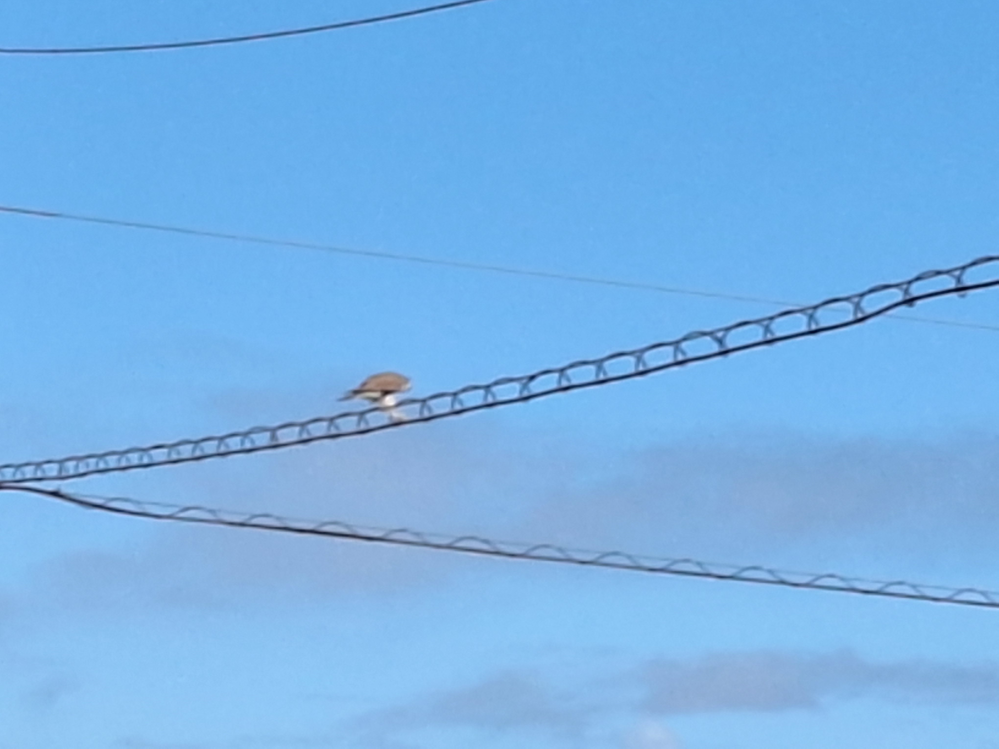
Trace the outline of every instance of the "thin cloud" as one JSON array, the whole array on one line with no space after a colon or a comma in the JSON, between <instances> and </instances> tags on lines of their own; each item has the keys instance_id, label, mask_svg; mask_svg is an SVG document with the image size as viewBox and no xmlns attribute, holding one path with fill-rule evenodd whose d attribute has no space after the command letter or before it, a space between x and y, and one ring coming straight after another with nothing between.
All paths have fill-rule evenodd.
<instances>
[{"instance_id":1,"label":"thin cloud","mask_svg":"<svg viewBox=\"0 0 999 749\"><path fill-rule=\"evenodd\" d=\"M716 654L695 660L653 660L643 665L634 675L643 693L639 706L643 713L659 716L727 712L777 712L818 708L838 700L873 698L894 701L915 701L938 704L981 706L999 706L999 670L996 666L970 667L919 661L874 663L848 652L823 655L798 654L776 651Z\"/></svg>"},{"instance_id":2,"label":"thin cloud","mask_svg":"<svg viewBox=\"0 0 999 749\"><path fill-rule=\"evenodd\" d=\"M533 737L554 746L598 746L625 749L680 749L680 738L660 720L698 714L757 714L833 709L839 704L858 700L994 709L999 705L999 664L968 666L917 660L874 662L850 652L817 654L776 651L720 652L693 659L650 659L628 669L559 684L559 674L528 670L506 670L467 685L414 698L410 702L364 714L347 726L354 742L373 749L423 749L420 736L429 731L437 737L443 729L473 736L477 746L492 740Z\"/></svg>"},{"instance_id":3,"label":"thin cloud","mask_svg":"<svg viewBox=\"0 0 999 749\"><path fill-rule=\"evenodd\" d=\"M166 743L146 740L141 738L128 737L118 740L115 744L115 749L211 749L210 744L194 743Z\"/></svg>"},{"instance_id":4,"label":"thin cloud","mask_svg":"<svg viewBox=\"0 0 999 749\"><path fill-rule=\"evenodd\" d=\"M64 675L51 675L38 681L20 695L22 705L33 711L47 712L55 708L68 697L80 689L80 684L77 680Z\"/></svg>"},{"instance_id":5,"label":"thin cloud","mask_svg":"<svg viewBox=\"0 0 999 749\"><path fill-rule=\"evenodd\" d=\"M556 690L539 675L528 671L509 670L488 677L472 685L436 693L408 704L373 712L361 717L353 725L358 740L368 747L410 746L399 743L400 735L436 727L477 731L494 737L527 734L568 745L581 743L594 710L581 695Z\"/></svg>"},{"instance_id":6,"label":"thin cloud","mask_svg":"<svg viewBox=\"0 0 999 749\"><path fill-rule=\"evenodd\" d=\"M667 728L660 723L650 720L643 720L636 726L625 733L622 744L622 749L680 749L680 743L676 736Z\"/></svg>"},{"instance_id":7,"label":"thin cloud","mask_svg":"<svg viewBox=\"0 0 999 749\"><path fill-rule=\"evenodd\" d=\"M723 561L749 561L814 568L816 564L839 564L869 557L905 560L907 569L930 562L936 565L990 565L999 521L999 507L993 499L999 492L999 439L986 435L961 436L935 442L882 439L831 439L792 434L746 435L719 440L693 439L636 452L625 458L612 475L573 490L557 492L535 508L530 525L550 540L599 548L630 548L641 552L700 556ZM841 552L849 544L849 559Z\"/></svg>"}]
</instances>

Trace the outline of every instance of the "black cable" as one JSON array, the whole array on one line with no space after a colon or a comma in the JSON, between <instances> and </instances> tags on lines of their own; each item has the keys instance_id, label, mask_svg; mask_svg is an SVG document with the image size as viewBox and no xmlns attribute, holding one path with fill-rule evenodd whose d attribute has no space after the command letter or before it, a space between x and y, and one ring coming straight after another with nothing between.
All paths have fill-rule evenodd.
<instances>
[{"instance_id":1,"label":"black cable","mask_svg":"<svg viewBox=\"0 0 999 749\"><path fill-rule=\"evenodd\" d=\"M0 48L0 54L19 55L64 55L114 53L171 50L226 45L247 42L260 41L319 33L404 19L485 2L489 0L456 0L451 2L369 17L301 28L218 38L174 42L103 46L54 48Z\"/></svg>"},{"instance_id":2,"label":"black cable","mask_svg":"<svg viewBox=\"0 0 999 749\"><path fill-rule=\"evenodd\" d=\"M268 513L248 513L196 506L186 506L140 501L129 498L69 494L59 490L27 485L5 485L0 482L0 491L19 491L53 499L87 509L153 520L249 529L427 549L527 561L556 563L686 577L749 583L986 608L999 608L999 593L970 587L956 588L897 581L882 581L850 577L834 573L815 574L780 570L756 565L738 566L693 560L657 558L616 551L603 552L570 548L546 543L532 544L506 542L470 535L457 536L420 532L403 528L383 529L358 526L340 521L316 521L278 516Z\"/></svg>"},{"instance_id":3,"label":"black cable","mask_svg":"<svg viewBox=\"0 0 999 749\"><path fill-rule=\"evenodd\" d=\"M831 298L817 304L785 310L766 317L742 321L709 331L694 331L679 338L533 372L399 402L389 414L375 407L366 410L254 428L226 434L60 458L0 465L0 481L12 483L60 480L274 450L325 440L340 439L442 419L582 389L601 386L746 351L857 326L906 306L944 296L963 296L971 292L999 286L999 256L986 256L949 269L927 271L900 282L879 284L856 294Z\"/></svg>"}]
</instances>

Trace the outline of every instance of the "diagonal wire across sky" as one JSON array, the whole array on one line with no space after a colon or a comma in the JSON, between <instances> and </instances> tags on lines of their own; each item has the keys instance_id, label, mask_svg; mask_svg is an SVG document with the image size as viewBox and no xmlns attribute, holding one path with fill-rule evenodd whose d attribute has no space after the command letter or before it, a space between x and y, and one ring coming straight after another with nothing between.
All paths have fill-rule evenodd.
<instances>
[{"instance_id":1,"label":"diagonal wire across sky","mask_svg":"<svg viewBox=\"0 0 999 749\"><path fill-rule=\"evenodd\" d=\"M516 376L501 377L484 384L476 384L399 402L394 410L404 418L382 411L378 407L199 438L190 438L144 446L0 465L0 482L17 483L74 479L88 476L173 465L281 449L315 442L348 438L535 400L571 391L607 385L750 350L857 326L905 307L945 296L958 296L999 286L999 256L985 256L952 268L925 271L903 281L879 284L857 293L829 298L816 304L787 309L765 317L744 320L712 330L692 331L681 337Z\"/></svg>"},{"instance_id":2,"label":"diagonal wire across sky","mask_svg":"<svg viewBox=\"0 0 999 749\"><path fill-rule=\"evenodd\" d=\"M698 289L623 279L618 279L564 272L489 263L482 263L407 253L347 247L333 244L167 224L74 213L40 208L0 204L0 213L35 218L40 218L156 232L192 237L313 251L364 258L443 267L465 271L482 272L676 295L780 307L802 306L803 302L713 290ZM999 332L999 325L901 314L892 314L891 319L919 323Z\"/></svg>"},{"instance_id":3,"label":"diagonal wire across sky","mask_svg":"<svg viewBox=\"0 0 999 749\"><path fill-rule=\"evenodd\" d=\"M418 548L469 555L629 571L682 577L758 584L804 590L814 590L984 608L999 609L999 593L972 587L955 588L902 581L887 581L845 576L837 573L813 573L786 571L758 565L736 565L708 562L687 558L662 558L617 551L593 551L545 543L534 544L500 541L476 535L446 535L401 528L391 529L366 527L335 520L320 521L191 505L186 506L125 498L66 493L62 489L0 484L0 491L19 491L60 501L77 507L131 517L177 523L229 527L303 536L315 536L374 544Z\"/></svg>"},{"instance_id":4,"label":"diagonal wire across sky","mask_svg":"<svg viewBox=\"0 0 999 749\"><path fill-rule=\"evenodd\" d=\"M0 47L0 54L15 55L50 56L163 51L209 47L270 40L321 33L400 20L482 3L490 0L455 0L449 2L378 15L313 26L215 38L169 42L69 47Z\"/></svg>"}]
</instances>

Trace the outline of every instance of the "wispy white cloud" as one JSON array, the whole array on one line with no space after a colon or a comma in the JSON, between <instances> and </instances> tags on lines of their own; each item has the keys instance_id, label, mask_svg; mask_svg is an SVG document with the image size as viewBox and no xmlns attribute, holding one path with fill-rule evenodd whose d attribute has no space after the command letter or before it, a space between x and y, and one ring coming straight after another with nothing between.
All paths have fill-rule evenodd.
<instances>
[{"instance_id":1,"label":"wispy white cloud","mask_svg":"<svg viewBox=\"0 0 999 749\"><path fill-rule=\"evenodd\" d=\"M650 659L633 667L565 683L554 673L512 670L490 675L472 684L419 697L405 704L364 714L349 727L357 742L380 749L399 747L428 748L427 735L464 730L479 746L498 739L541 738L546 746L610 746L622 749L679 749L682 743L674 731L660 720L695 714L770 713L831 709L847 701L868 700L995 709L999 704L999 664L968 666L926 661L875 662L849 652L817 654L776 651L722 652L692 659Z\"/></svg>"},{"instance_id":2,"label":"wispy white cloud","mask_svg":"<svg viewBox=\"0 0 999 749\"><path fill-rule=\"evenodd\" d=\"M584 697L572 691L559 691L538 673L510 670L490 676L469 686L436 693L404 705L376 711L361 717L352 726L357 740L370 747L391 747L409 745L397 743L408 733L441 728L468 730L492 736L529 735L564 745L582 745L594 709Z\"/></svg>"},{"instance_id":3,"label":"wispy white cloud","mask_svg":"<svg viewBox=\"0 0 999 749\"><path fill-rule=\"evenodd\" d=\"M115 742L115 749L211 749L210 744L194 743L176 743L152 741L140 738L130 737L126 737Z\"/></svg>"},{"instance_id":4,"label":"wispy white cloud","mask_svg":"<svg viewBox=\"0 0 999 749\"><path fill-rule=\"evenodd\" d=\"M886 663L871 662L849 652L815 655L770 651L716 654L693 660L651 660L632 675L640 686L642 695L639 705L642 711L651 715L671 715L718 712L773 712L816 708L837 700L872 697L881 699L984 706L999 706L999 667L994 665L973 667L918 661Z\"/></svg>"},{"instance_id":5,"label":"wispy white cloud","mask_svg":"<svg viewBox=\"0 0 999 749\"><path fill-rule=\"evenodd\" d=\"M22 692L20 701L23 706L34 711L48 711L53 709L67 697L80 689L80 684L78 680L63 674L56 675L52 674L40 679Z\"/></svg>"},{"instance_id":6,"label":"wispy white cloud","mask_svg":"<svg viewBox=\"0 0 999 749\"><path fill-rule=\"evenodd\" d=\"M653 720L645 719L623 734L622 749L680 749L680 744L675 734L663 725Z\"/></svg>"},{"instance_id":7,"label":"wispy white cloud","mask_svg":"<svg viewBox=\"0 0 999 749\"><path fill-rule=\"evenodd\" d=\"M84 682L74 665L61 659L27 653L6 643L0 642L0 686L6 691L5 700L9 705L31 714L33 719L62 706L83 688Z\"/></svg>"},{"instance_id":8,"label":"wispy white cloud","mask_svg":"<svg viewBox=\"0 0 999 749\"><path fill-rule=\"evenodd\" d=\"M569 735L575 735L585 722L586 708L583 704L574 704L575 698L569 694L560 694L547 685L540 675L522 671L506 671L492 676L469 687L439 693L417 704L380 713L378 723L402 727L409 727L425 723L463 725L498 731L539 728Z\"/></svg>"},{"instance_id":9,"label":"wispy white cloud","mask_svg":"<svg viewBox=\"0 0 999 749\"><path fill-rule=\"evenodd\" d=\"M804 566L880 558L939 567L975 564L989 570L999 515L999 439L989 435L966 435L931 441L880 439L836 439L796 434L744 435L716 439L702 438L645 449L624 457L613 474L573 490L554 493L535 507L532 523L537 532L563 543L580 543L598 548L631 547L642 551L699 555L715 559Z\"/></svg>"},{"instance_id":10,"label":"wispy white cloud","mask_svg":"<svg viewBox=\"0 0 999 749\"><path fill-rule=\"evenodd\" d=\"M329 736L256 735L258 736L240 736L235 738L202 742L167 742L149 739L139 736L129 736L121 738L114 742L114 749L340 749L343 745L340 739Z\"/></svg>"}]
</instances>

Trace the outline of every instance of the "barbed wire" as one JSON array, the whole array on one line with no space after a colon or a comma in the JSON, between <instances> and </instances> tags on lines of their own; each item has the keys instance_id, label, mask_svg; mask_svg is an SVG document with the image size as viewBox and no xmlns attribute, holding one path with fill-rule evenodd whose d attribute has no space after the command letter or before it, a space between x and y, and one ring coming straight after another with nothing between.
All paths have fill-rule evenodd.
<instances>
[{"instance_id":1,"label":"barbed wire","mask_svg":"<svg viewBox=\"0 0 999 749\"><path fill-rule=\"evenodd\" d=\"M855 294L830 298L817 304L785 310L766 317L746 320L712 330L691 332L679 338L541 370L526 375L502 377L488 383L472 385L419 398L403 400L388 414L377 407L269 426L260 426L226 434L60 458L0 465L0 482L15 483L61 480L269 451L321 441L347 438L539 399L561 393L610 384L741 352L860 325L893 310L943 296L961 295L999 285L999 256L986 256L949 269L926 271L901 282L880 284Z\"/></svg>"},{"instance_id":2,"label":"barbed wire","mask_svg":"<svg viewBox=\"0 0 999 749\"><path fill-rule=\"evenodd\" d=\"M374 16L300 28L208 39L172 42L123 45L77 47L50 47L46 48L6 47L0 48L0 54L15 55L68 55L160 51L226 45L313 34L404 19L481 3L489 0L454 0L456 1Z\"/></svg>"},{"instance_id":3,"label":"barbed wire","mask_svg":"<svg viewBox=\"0 0 999 749\"><path fill-rule=\"evenodd\" d=\"M621 279L592 276L573 273L476 262L405 253L347 247L324 243L156 223L0 204L0 213L26 217L50 219L172 234L193 237L313 251L356 257L450 268L458 270L490 273L675 295L778 307L794 307L803 304L798 301ZM892 314L891 319L907 322L999 332L999 325L901 314Z\"/></svg>"},{"instance_id":4,"label":"barbed wire","mask_svg":"<svg viewBox=\"0 0 999 749\"><path fill-rule=\"evenodd\" d=\"M253 513L192 505L187 506L137 500L132 498L67 493L61 490L27 485L0 484L0 491L19 491L57 500L82 508L133 517L162 521L238 528L443 551L462 554L610 569L804 589L987 608L999 608L999 592L970 587L955 588L902 581L886 581L844 576L836 573L810 573L781 570L758 565L743 566L710 562L687 558L663 558L617 551L596 551L543 543L534 544L500 541L476 535L448 535L401 528L391 529L367 527L336 520L319 521L288 517L267 513Z\"/></svg>"}]
</instances>

